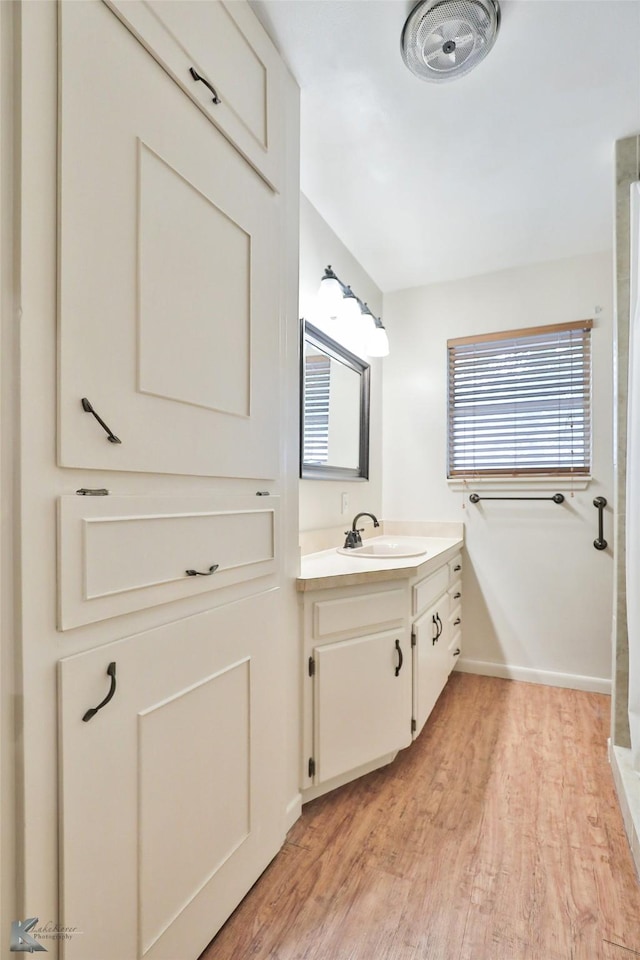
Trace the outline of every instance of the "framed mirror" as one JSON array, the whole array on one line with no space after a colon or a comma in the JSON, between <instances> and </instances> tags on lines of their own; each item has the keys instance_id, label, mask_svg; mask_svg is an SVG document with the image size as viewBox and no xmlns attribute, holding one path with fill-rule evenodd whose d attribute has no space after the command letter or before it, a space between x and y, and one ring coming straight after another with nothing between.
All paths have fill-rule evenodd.
<instances>
[{"instance_id":1,"label":"framed mirror","mask_svg":"<svg viewBox=\"0 0 640 960\"><path fill-rule=\"evenodd\" d=\"M369 409L370 365L307 321L302 321L300 476L305 479L352 480L367 480L369 472Z\"/></svg>"}]
</instances>

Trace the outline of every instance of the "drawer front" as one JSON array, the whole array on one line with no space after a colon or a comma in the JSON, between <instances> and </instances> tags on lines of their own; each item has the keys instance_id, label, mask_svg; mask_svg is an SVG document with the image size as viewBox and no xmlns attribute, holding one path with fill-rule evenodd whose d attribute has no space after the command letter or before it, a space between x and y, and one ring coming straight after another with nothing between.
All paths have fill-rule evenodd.
<instances>
[{"instance_id":1,"label":"drawer front","mask_svg":"<svg viewBox=\"0 0 640 960\"><path fill-rule=\"evenodd\" d=\"M406 594L404 590L390 590L333 600L313 602L313 636L316 641L360 631L371 633L378 629L383 629L392 624L402 622L406 614Z\"/></svg>"},{"instance_id":2,"label":"drawer front","mask_svg":"<svg viewBox=\"0 0 640 960\"><path fill-rule=\"evenodd\" d=\"M109 6L211 120L277 190L281 187L284 156L284 123L281 99L282 85L282 66L276 49L247 3L190 0L107 0ZM215 103L212 93L204 82L195 80L189 70L193 69L213 86L220 102Z\"/></svg>"},{"instance_id":3,"label":"drawer front","mask_svg":"<svg viewBox=\"0 0 640 960\"><path fill-rule=\"evenodd\" d=\"M59 504L59 625L62 630L269 575L276 570L276 497L256 504L256 498L248 496L208 497L105 497L63 496Z\"/></svg>"},{"instance_id":4,"label":"drawer front","mask_svg":"<svg viewBox=\"0 0 640 960\"><path fill-rule=\"evenodd\" d=\"M462 578L463 566L462 556L460 554L448 563L449 574L449 585Z\"/></svg>"},{"instance_id":5,"label":"drawer front","mask_svg":"<svg viewBox=\"0 0 640 960\"><path fill-rule=\"evenodd\" d=\"M414 616L418 615L447 590L449 583L449 571L446 564L430 576L420 582L413 587L412 596L412 612Z\"/></svg>"}]
</instances>

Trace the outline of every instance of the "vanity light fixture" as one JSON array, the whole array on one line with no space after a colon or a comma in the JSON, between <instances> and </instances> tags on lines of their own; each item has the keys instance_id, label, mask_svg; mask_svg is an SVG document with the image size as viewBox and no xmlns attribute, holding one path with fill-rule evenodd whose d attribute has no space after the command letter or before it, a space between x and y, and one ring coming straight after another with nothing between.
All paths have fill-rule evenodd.
<instances>
[{"instance_id":1,"label":"vanity light fixture","mask_svg":"<svg viewBox=\"0 0 640 960\"><path fill-rule=\"evenodd\" d=\"M325 269L318 293L318 298L322 306L328 313L330 317L337 317L347 322L362 322L364 326L367 344L366 349L367 354L372 357L383 357L389 355L389 343L385 328L380 318L376 317L366 303L359 299L349 286L343 283L329 265Z\"/></svg>"}]
</instances>

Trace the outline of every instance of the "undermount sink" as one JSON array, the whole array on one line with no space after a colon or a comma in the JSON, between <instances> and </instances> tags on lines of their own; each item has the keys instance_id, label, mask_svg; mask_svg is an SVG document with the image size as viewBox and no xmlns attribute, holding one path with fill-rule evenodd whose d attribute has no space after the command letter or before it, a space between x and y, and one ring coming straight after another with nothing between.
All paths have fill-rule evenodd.
<instances>
[{"instance_id":1,"label":"undermount sink","mask_svg":"<svg viewBox=\"0 0 640 960\"><path fill-rule=\"evenodd\" d=\"M426 543L420 538L385 538L374 538L364 542L361 546L353 548L337 548L337 553L354 558L405 558L423 555L427 553Z\"/></svg>"}]
</instances>

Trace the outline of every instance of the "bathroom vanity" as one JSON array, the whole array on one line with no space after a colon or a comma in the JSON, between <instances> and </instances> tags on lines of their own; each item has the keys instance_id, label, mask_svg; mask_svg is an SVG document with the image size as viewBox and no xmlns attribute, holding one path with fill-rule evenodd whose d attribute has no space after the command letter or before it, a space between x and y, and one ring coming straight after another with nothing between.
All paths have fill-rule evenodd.
<instances>
[{"instance_id":1,"label":"bathroom vanity","mask_svg":"<svg viewBox=\"0 0 640 960\"><path fill-rule=\"evenodd\" d=\"M389 762L420 733L438 698L462 649L462 538L399 538L423 547L427 551L411 557L357 555L333 549L303 557L297 587L301 595L303 654L303 685L302 788L305 802ZM391 540L387 537L364 542L370 545Z\"/></svg>"}]
</instances>

